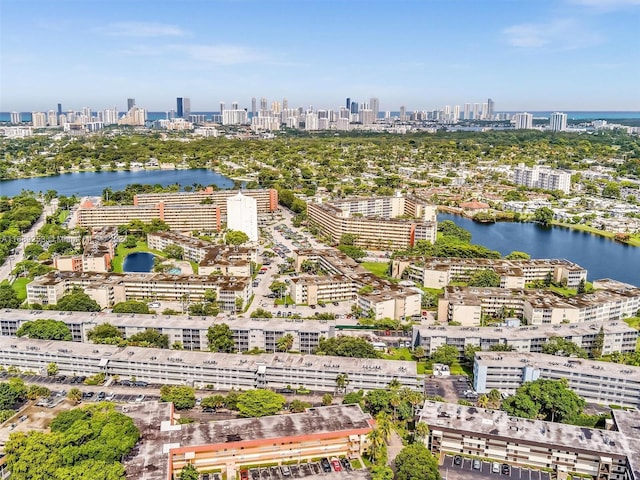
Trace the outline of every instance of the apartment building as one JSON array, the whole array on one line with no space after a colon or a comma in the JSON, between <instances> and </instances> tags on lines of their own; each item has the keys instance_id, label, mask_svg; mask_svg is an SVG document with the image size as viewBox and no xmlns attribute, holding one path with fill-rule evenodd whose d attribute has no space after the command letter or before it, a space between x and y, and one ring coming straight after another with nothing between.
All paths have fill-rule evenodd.
<instances>
[{"instance_id":1,"label":"apartment building","mask_svg":"<svg viewBox=\"0 0 640 480\"><path fill-rule=\"evenodd\" d=\"M59 373L83 375L103 372L109 376L117 375L122 379L132 378L158 384L189 385L204 388L209 385L218 390L263 388L267 389L296 388L301 386L316 392L335 392L337 375L346 375L348 379L347 391L385 389L392 380L397 380L401 385L417 391L422 391L422 381L418 377L415 362L281 353L252 355L232 354L136 347L120 347L57 341L48 341L19 338L0 337L0 355L2 366L14 366L22 370L45 372L48 364L54 361L59 367Z\"/></svg>"},{"instance_id":2,"label":"apartment building","mask_svg":"<svg viewBox=\"0 0 640 480\"><path fill-rule=\"evenodd\" d=\"M226 190L215 190L211 187L206 187L205 189L197 192L177 192L151 193L139 194L134 197L134 206L163 204L167 206L172 205L198 205L204 202L212 204L219 208L222 216L226 218L227 210L226 199L239 194L253 198L257 201L257 214L263 214L272 213L278 209L278 194L276 189Z\"/></svg>"},{"instance_id":3,"label":"apartment building","mask_svg":"<svg viewBox=\"0 0 640 480\"><path fill-rule=\"evenodd\" d=\"M247 305L253 292L252 285L249 277L187 275L176 275L160 273L151 274L89 273L53 271L35 278L27 287L27 300L29 304L55 305L61 297L68 293L76 286L81 288L103 308L108 307L125 300L164 300L188 302L198 302L203 300L207 289L217 292L217 299L223 311L236 312L236 299L241 299L243 307Z\"/></svg>"},{"instance_id":4,"label":"apartment building","mask_svg":"<svg viewBox=\"0 0 640 480\"><path fill-rule=\"evenodd\" d=\"M82 255L54 256L53 260L55 268L62 271L107 272L111 270L111 262L115 254L115 249L119 241L119 236L115 227L103 227L92 233L85 242Z\"/></svg>"},{"instance_id":5,"label":"apartment building","mask_svg":"<svg viewBox=\"0 0 640 480\"><path fill-rule=\"evenodd\" d=\"M614 352L627 353L635 352L639 332L622 321L604 322L591 321L578 324L549 324L525 326L471 327L457 326L419 325L413 327L412 338L412 346L422 346L426 355L430 356L439 347L443 345L455 346L458 350L461 359L466 346L480 347L484 352L497 345L508 345L518 352L542 353L542 347L551 337L560 337L572 342L590 354L602 327L603 339L602 354L607 355Z\"/></svg>"},{"instance_id":6,"label":"apartment building","mask_svg":"<svg viewBox=\"0 0 640 480\"><path fill-rule=\"evenodd\" d=\"M507 393L514 393L523 383L540 379L567 379L569 387L588 402L593 403L634 407L640 406L640 367L624 365L614 363L550 355L538 353L504 352L477 352L474 363L474 387L478 393L484 393L494 389Z\"/></svg>"},{"instance_id":7,"label":"apartment building","mask_svg":"<svg viewBox=\"0 0 640 480\"><path fill-rule=\"evenodd\" d=\"M228 478L236 478L239 470L255 465L299 463L325 456L361 457L368 446L368 434L373 430L373 421L369 414L363 413L359 405L339 405L311 408L302 413L269 416L258 418L243 418L202 423L180 424L171 404L163 404L156 402L146 402L127 407L127 415L132 417L142 436L140 450L136 456L126 459L124 463L128 477L150 480L170 480L178 477L185 465L191 464L199 471L219 471Z\"/></svg>"},{"instance_id":8,"label":"apartment building","mask_svg":"<svg viewBox=\"0 0 640 480\"><path fill-rule=\"evenodd\" d=\"M224 317L193 317L189 315L133 314L118 314L106 312L63 312L35 310L3 309L0 313L0 336L15 336L18 329L26 322L52 318L65 323L71 332L73 342L89 343L88 332L99 324L108 323L118 328L125 339L148 329L156 329L159 333L168 335L170 345L180 342L185 350L209 350L209 345L207 335L209 326L226 323L232 332L237 351L244 352L256 349L272 353L277 351L277 341L285 335L291 335L293 339L292 351L311 353L317 348L321 338L330 338L336 335L336 320L309 320L282 318L263 319Z\"/></svg>"},{"instance_id":9,"label":"apartment building","mask_svg":"<svg viewBox=\"0 0 640 480\"><path fill-rule=\"evenodd\" d=\"M444 288L452 282L468 282L474 273L481 270L492 270L501 277L500 288L524 288L526 284L536 281L543 281L548 278L555 282L562 283L566 282L568 288L577 289L581 281L587 282L587 270L572 262L562 259L541 259L519 260L492 259L398 257L392 260L391 275L396 278L407 278L428 288Z\"/></svg>"},{"instance_id":10,"label":"apartment building","mask_svg":"<svg viewBox=\"0 0 640 480\"><path fill-rule=\"evenodd\" d=\"M481 315L522 318L527 324L536 325L570 323L580 323L592 321L604 322L621 320L626 317L635 316L640 308L640 288L629 286L622 288L614 288L617 283L593 282L603 289L612 286L612 290L596 290L590 293L581 294L570 297L563 297L553 292L527 289L507 289L483 287L446 287L438 306L438 318L440 322L458 322L465 326L480 325Z\"/></svg>"},{"instance_id":11,"label":"apartment building","mask_svg":"<svg viewBox=\"0 0 640 480\"><path fill-rule=\"evenodd\" d=\"M349 300L354 300L359 308L364 312L369 312L377 319L386 318L403 319L421 315L421 293L413 289L384 280L371 274L352 259L335 249L301 249L293 252L294 264L297 271L301 270L304 262L314 262L327 275L302 275L291 280L289 288L291 297L298 303L313 305L320 303Z\"/></svg>"},{"instance_id":12,"label":"apartment building","mask_svg":"<svg viewBox=\"0 0 640 480\"><path fill-rule=\"evenodd\" d=\"M640 452L637 447L637 432L640 427L640 411L612 410L613 430L603 430L508 416L506 412L439 402L426 401L416 420L429 426L428 448L437 457L446 453L467 455L510 464L551 470L559 478L571 475L592 478L599 480L638 480L640 476Z\"/></svg>"},{"instance_id":13,"label":"apartment building","mask_svg":"<svg viewBox=\"0 0 640 480\"><path fill-rule=\"evenodd\" d=\"M355 235L355 245L365 248L384 250L406 248L412 246L419 240L435 242L437 230L436 208L415 197L405 197L397 195L390 197L371 197L346 199L320 203L310 202L307 206L308 221L315 226L335 244L339 243L342 235L346 233ZM414 217L412 219L398 219L402 216Z\"/></svg>"},{"instance_id":14,"label":"apartment building","mask_svg":"<svg viewBox=\"0 0 640 480\"><path fill-rule=\"evenodd\" d=\"M173 232L155 232L147 235L147 241L150 248L161 251L171 244L181 247L184 252L184 259L199 263L199 275L209 275L215 272L222 275L239 276L251 276L251 262L258 263L257 249L248 247L221 245Z\"/></svg>"},{"instance_id":15,"label":"apartment building","mask_svg":"<svg viewBox=\"0 0 640 480\"><path fill-rule=\"evenodd\" d=\"M205 231L210 232L222 230L221 207L213 204L165 204L161 202L156 204L125 205L111 206L97 205L86 199L81 204L78 213L78 225L87 228L124 225L129 223L133 220L140 220L145 223L158 219L164 221L174 230L191 232L192 231Z\"/></svg>"},{"instance_id":16,"label":"apartment building","mask_svg":"<svg viewBox=\"0 0 640 480\"><path fill-rule=\"evenodd\" d=\"M571 172L554 169L544 166L536 165L532 167L527 167L524 163L520 163L514 170L514 182L519 185L523 185L532 188L540 188L548 190L559 190L567 194L571 192Z\"/></svg>"}]
</instances>

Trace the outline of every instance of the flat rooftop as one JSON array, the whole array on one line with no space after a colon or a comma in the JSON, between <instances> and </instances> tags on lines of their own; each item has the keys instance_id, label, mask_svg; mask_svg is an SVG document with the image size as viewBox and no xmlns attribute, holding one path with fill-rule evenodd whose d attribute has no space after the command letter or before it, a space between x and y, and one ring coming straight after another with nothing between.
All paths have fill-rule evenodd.
<instances>
[{"instance_id":1,"label":"flat rooftop","mask_svg":"<svg viewBox=\"0 0 640 480\"><path fill-rule=\"evenodd\" d=\"M469 436L491 436L510 440L517 439L521 442L571 451L578 451L588 454L594 452L618 458L637 456L637 436L631 436L626 432L596 429L509 416L506 412L439 402L426 401L419 415L420 421L427 423L431 430L443 429L451 431L456 431ZM636 429L640 429L640 411L627 419Z\"/></svg>"}]
</instances>

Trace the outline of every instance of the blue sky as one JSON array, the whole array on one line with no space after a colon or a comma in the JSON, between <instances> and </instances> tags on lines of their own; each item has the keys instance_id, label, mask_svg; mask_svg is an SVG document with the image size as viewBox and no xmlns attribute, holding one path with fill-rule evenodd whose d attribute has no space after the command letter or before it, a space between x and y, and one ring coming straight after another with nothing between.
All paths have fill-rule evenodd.
<instances>
[{"instance_id":1,"label":"blue sky","mask_svg":"<svg viewBox=\"0 0 640 480\"><path fill-rule=\"evenodd\" d=\"M640 110L640 0L175 0L2 0L0 7L0 111L50 110L60 101L65 109L126 107L126 97L135 97L137 104L151 111L165 111L175 107L175 97L190 97L192 111L218 110L220 100L250 108L251 97L266 97L269 102L287 97L290 105L337 109L347 97L362 102L378 96L381 110L398 110L402 104L409 110L433 109L494 98L497 110Z\"/></svg>"}]
</instances>

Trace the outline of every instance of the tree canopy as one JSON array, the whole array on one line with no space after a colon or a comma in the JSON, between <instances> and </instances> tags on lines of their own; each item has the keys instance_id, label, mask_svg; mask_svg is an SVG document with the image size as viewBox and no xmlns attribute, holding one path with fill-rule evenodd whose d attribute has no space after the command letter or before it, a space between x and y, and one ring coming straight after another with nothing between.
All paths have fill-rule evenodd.
<instances>
[{"instance_id":1,"label":"tree canopy","mask_svg":"<svg viewBox=\"0 0 640 480\"><path fill-rule=\"evenodd\" d=\"M51 424L51 433L32 431L28 433L18 432L12 434L5 446L7 467L12 473L12 478L18 480L125 480L124 466L119 461L135 446L140 434L130 418L114 410L114 405L107 403L100 403L88 407L66 411L59 414Z\"/></svg>"},{"instance_id":2,"label":"tree canopy","mask_svg":"<svg viewBox=\"0 0 640 480\"><path fill-rule=\"evenodd\" d=\"M249 241L249 237L245 232L233 230L229 230L225 235L225 243L228 245L241 245Z\"/></svg>"},{"instance_id":3,"label":"tree canopy","mask_svg":"<svg viewBox=\"0 0 640 480\"><path fill-rule=\"evenodd\" d=\"M228 325L224 323L216 324L209 327L207 332L207 336L209 343L209 348L211 352L232 353L236 351L235 342L233 338L233 333Z\"/></svg>"},{"instance_id":4,"label":"tree canopy","mask_svg":"<svg viewBox=\"0 0 640 480\"><path fill-rule=\"evenodd\" d=\"M587 358L587 352L575 343L562 337L553 336L548 339L546 343L542 345L542 352L548 354L560 356L576 356L582 358Z\"/></svg>"},{"instance_id":5,"label":"tree canopy","mask_svg":"<svg viewBox=\"0 0 640 480\"><path fill-rule=\"evenodd\" d=\"M241 393L238 397L237 404L237 408L241 416L246 417L259 417L273 415L280 411L286 403L285 397L270 390L260 389L256 389Z\"/></svg>"},{"instance_id":6,"label":"tree canopy","mask_svg":"<svg viewBox=\"0 0 640 480\"><path fill-rule=\"evenodd\" d=\"M169 348L169 338L167 334L162 334L155 329L151 328L147 328L142 332L137 333L131 336L127 340L129 345L147 347L153 347L166 349Z\"/></svg>"},{"instance_id":7,"label":"tree canopy","mask_svg":"<svg viewBox=\"0 0 640 480\"><path fill-rule=\"evenodd\" d=\"M191 387L182 385L163 385L160 390L161 396L161 401L166 402L172 402L177 410L189 409L194 407L196 402L195 393L195 389Z\"/></svg>"},{"instance_id":8,"label":"tree canopy","mask_svg":"<svg viewBox=\"0 0 640 480\"><path fill-rule=\"evenodd\" d=\"M319 344L314 353L319 354L347 357L368 358L378 358L378 354L371 343L364 339L356 337L346 336L339 336L327 339L321 338Z\"/></svg>"},{"instance_id":9,"label":"tree canopy","mask_svg":"<svg viewBox=\"0 0 640 480\"><path fill-rule=\"evenodd\" d=\"M396 480L440 480L441 478L438 468L437 460L422 443L414 443L403 448L395 458L396 476Z\"/></svg>"},{"instance_id":10,"label":"tree canopy","mask_svg":"<svg viewBox=\"0 0 640 480\"><path fill-rule=\"evenodd\" d=\"M473 287L500 287L500 277L494 270L490 269L485 269L483 270L479 270L474 272L470 277L468 284Z\"/></svg>"},{"instance_id":11,"label":"tree canopy","mask_svg":"<svg viewBox=\"0 0 640 480\"><path fill-rule=\"evenodd\" d=\"M39 320L27 321L17 330L16 335L19 337L25 336L32 339L57 340L72 341L72 336L70 330L64 322L51 319L37 319Z\"/></svg>"},{"instance_id":12,"label":"tree canopy","mask_svg":"<svg viewBox=\"0 0 640 480\"><path fill-rule=\"evenodd\" d=\"M22 303L18 297L17 294L11 285L7 283L2 283L0 286L0 308L19 308Z\"/></svg>"},{"instance_id":13,"label":"tree canopy","mask_svg":"<svg viewBox=\"0 0 640 480\"><path fill-rule=\"evenodd\" d=\"M149 313L149 309L146 303L138 301L132 300L121 302L114 305L112 309L113 313L134 313L147 314Z\"/></svg>"},{"instance_id":14,"label":"tree canopy","mask_svg":"<svg viewBox=\"0 0 640 480\"><path fill-rule=\"evenodd\" d=\"M101 310L101 308L98 303L83 292L75 292L64 296L57 302L56 309L64 311L74 311L93 312L97 312Z\"/></svg>"},{"instance_id":15,"label":"tree canopy","mask_svg":"<svg viewBox=\"0 0 640 480\"><path fill-rule=\"evenodd\" d=\"M536 418L556 422L568 421L580 415L586 402L568 387L568 381L565 379L557 380L539 379L532 382L527 382L517 389L516 394L503 401L502 409L512 415L528 418Z\"/></svg>"},{"instance_id":16,"label":"tree canopy","mask_svg":"<svg viewBox=\"0 0 640 480\"><path fill-rule=\"evenodd\" d=\"M118 344L123 338L123 333L116 327L109 323L103 323L97 325L88 331L87 334L88 339L92 342L100 344Z\"/></svg>"}]
</instances>

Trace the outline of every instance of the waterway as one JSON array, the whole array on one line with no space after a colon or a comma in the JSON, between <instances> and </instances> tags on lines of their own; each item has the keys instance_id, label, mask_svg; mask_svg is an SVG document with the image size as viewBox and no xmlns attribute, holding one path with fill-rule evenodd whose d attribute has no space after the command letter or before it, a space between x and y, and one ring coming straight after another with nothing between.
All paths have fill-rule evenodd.
<instances>
[{"instance_id":1,"label":"waterway","mask_svg":"<svg viewBox=\"0 0 640 480\"><path fill-rule=\"evenodd\" d=\"M533 223L522 223L500 222L492 224L482 224L463 217L450 214L438 214L438 221L450 220L472 233L472 242L500 252L504 256L515 250L526 252L533 258L560 258L575 262L588 270L588 280L592 281L596 279L609 278L640 286L640 247L634 247L597 235L561 227L546 227Z\"/></svg>"},{"instance_id":2,"label":"waterway","mask_svg":"<svg viewBox=\"0 0 640 480\"><path fill-rule=\"evenodd\" d=\"M215 185L222 189L232 188L234 183L232 179L213 171L206 169L183 169L181 170L147 170L84 172L67 173L53 176L0 181L0 195L13 196L17 195L23 190L29 190L35 192L45 192L52 189L62 195L69 196L73 195L84 196L100 196L105 188L109 187L113 190L122 190L129 184L159 184L165 186L177 183L184 187L195 184L206 185Z\"/></svg>"},{"instance_id":3,"label":"waterway","mask_svg":"<svg viewBox=\"0 0 640 480\"><path fill-rule=\"evenodd\" d=\"M123 272L145 272L143 273L149 272L153 269L154 263L154 255L150 253L146 252L136 252L127 255L124 260L123 265Z\"/></svg>"}]
</instances>

